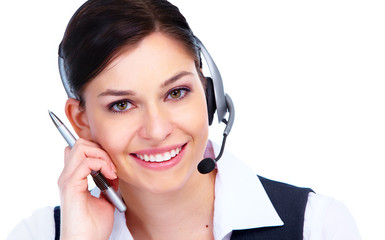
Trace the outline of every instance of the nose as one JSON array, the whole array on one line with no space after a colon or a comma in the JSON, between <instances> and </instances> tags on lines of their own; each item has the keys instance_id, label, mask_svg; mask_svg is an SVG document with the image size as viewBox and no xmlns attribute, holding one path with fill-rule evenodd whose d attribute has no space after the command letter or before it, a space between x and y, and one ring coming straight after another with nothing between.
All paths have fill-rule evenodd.
<instances>
[{"instance_id":1,"label":"nose","mask_svg":"<svg viewBox=\"0 0 385 240\"><path fill-rule=\"evenodd\" d=\"M160 142L164 140L171 134L172 130L172 124L171 119L172 115L165 109L163 109L159 105L153 104L149 107L147 107L143 114L142 121L142 125L139 134L142 138L151 141L155 143Z\"/></svg>"}]
</instances>

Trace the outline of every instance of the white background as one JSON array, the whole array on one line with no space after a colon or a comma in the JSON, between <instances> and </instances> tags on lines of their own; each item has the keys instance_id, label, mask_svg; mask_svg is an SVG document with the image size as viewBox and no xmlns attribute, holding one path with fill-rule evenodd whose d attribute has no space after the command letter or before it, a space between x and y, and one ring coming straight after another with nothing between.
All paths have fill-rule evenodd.
<instances>
[{"instance_id":1,"label":"white background","mask_svg":"<svg viewBox=\"0 0 385 240\"><path fill-rule=\"evenodd\" d=\"M226 148L253 167L257 173L263 176L301 186L311 187L318 192L345 202L356 220L363 239L384 239L383 230L385 210L384 180L385 136L385 9L383 1L341 1L266 1L174 0L189 22L196 35L203 41L218 65L224 79L225 91L231 95L236 106L236 120ZM0 239L4 239L9 231L23 218L29 216L35 209L49 205L54 206L59 204L57 182L63 163L63 150L66 145L48 117L47 109L51 110L64 119L64 105L66 96L61 84L57 68L57 49L68 21L83 1L21 0L2 2L0 12L0 76L1 80L0 109L1 182L0 211ZM213 126L211 133L213 139L219 143L223 126Z\"/></svg>"}]
</instances>

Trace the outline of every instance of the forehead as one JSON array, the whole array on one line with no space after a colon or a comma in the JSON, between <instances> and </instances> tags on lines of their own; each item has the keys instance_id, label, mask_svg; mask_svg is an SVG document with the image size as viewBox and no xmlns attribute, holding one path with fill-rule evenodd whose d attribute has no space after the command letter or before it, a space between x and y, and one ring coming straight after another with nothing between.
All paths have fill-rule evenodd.
<instances>
[{"instance_id":1,"label":"forehead","mask_svg":"<svg viewBox=\"0 0 385 240\"><path fill-rule=\"evenodd\" d=\"M130 59L137 63L148 63L156 61L164 61L169 60L176 57L181 58L187 58L193 60L194 58L192 55L180 41L160 32L156 32L149 35L142 40L137 44L123 47L113 58L111 62L107 65L106 70L110 69L119 63L123 59ZM139 60L146 58L146 62L140 62Z\"/></svg>"},{"instance_id":2,"label":"forehead","mask_svg":"<svg viewBox=\"0 0 385 240\"><path fill-rule=\"evenodd\" d=\"M174 74L181 71L192 71L196 72L194 58L186 49L184 45L178 41L162 33L153 33L145 38L136 45L124 47L112 60L106 67L90 84L97 83L109 84L115 87L119 87L120 85L130 83L131 86L141 83L151 84L157 81L162 81L168 78Z\"/></svg>"}]
</instances>

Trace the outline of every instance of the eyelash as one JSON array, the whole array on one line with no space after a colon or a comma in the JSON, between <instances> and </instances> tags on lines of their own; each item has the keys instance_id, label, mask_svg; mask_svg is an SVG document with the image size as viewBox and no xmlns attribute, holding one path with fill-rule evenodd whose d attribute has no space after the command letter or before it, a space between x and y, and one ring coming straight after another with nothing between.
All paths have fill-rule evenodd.
<instances>
[{"instance_id":1,"label":"eyelash","mask_svg":"<svg viewBox=\"0 0 385 240\"><path fill-rule=\"evenodd\" d=\"M125 112L129 110L133 107L133 105L131 101L129 100L123 99L125 100L122 100L116 101L108 105L108 109L110 112L117 113L121 113ZM132 106L127 109L123 110L118 110L114 109L118 104L122 104L120 103L125 103L131 105L132 105Z\"/></svg>"},{"instance_id":2,"label":"eyelash","mask_svg":"<svg viewBox=\"0 0 385 240\"><path fill-rule=\"evenodd\" d=\"M188 95L191 91L189 88L185 87L181 87L179 88L175 88L170 90L166 95L165 99L168 101L173 100L177 101L182 99ZM176 91L181 91L181 96L177 98L169 98L170 95L174 92Z\"/></svg>"}]
</instances>

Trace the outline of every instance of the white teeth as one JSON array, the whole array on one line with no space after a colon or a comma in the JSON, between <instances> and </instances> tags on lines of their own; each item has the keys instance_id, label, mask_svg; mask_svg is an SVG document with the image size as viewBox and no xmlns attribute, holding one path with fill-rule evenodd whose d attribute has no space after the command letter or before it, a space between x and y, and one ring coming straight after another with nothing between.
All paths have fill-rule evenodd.
<instances>
[{"instance_id":1,"label":"white teeth","mask_svg":"<svg viewBox=\"0 0 385 240\"><path fill-rule=\"evenodd\" d=\"M157 154L155 158L156 158L156 162L162 162L163 160L163 156L161 154Z\"/></svg>"},{"instance_id":2,"label":"white teeth","mask_svg":"<svg viewBox=\"0 0 385 240\"><path fill-rule=\"evenodd\" d=\"M171 157L175 157L176 156L176 152L177 151L173 150L171 152Z\"/></svg>"},{"instance_id":3,"label":"white teeth","mask_svg":"<svg viewBox=\"0 0 385 240\"><path fill-rule=\"evenodd\" d=\"M166 152L163 157L164 157L165 162L166 161L171 159L171 154L168 152Z\"/></svg>"},{"instance_id":4,"label":"white teeth","mask_svg":"<svg viewBox=\"0 0 385 240\"><path fill-rule=\"evenodd\" d=\"M148 154L141 155L137 154L136 156L142 160L149 162L160 162L167 161L179 154L181 150L181 147L178 148L170 151L171 152L166 152L162 154L150 155L146 155Z\"/></svg>"}]
</instances>

